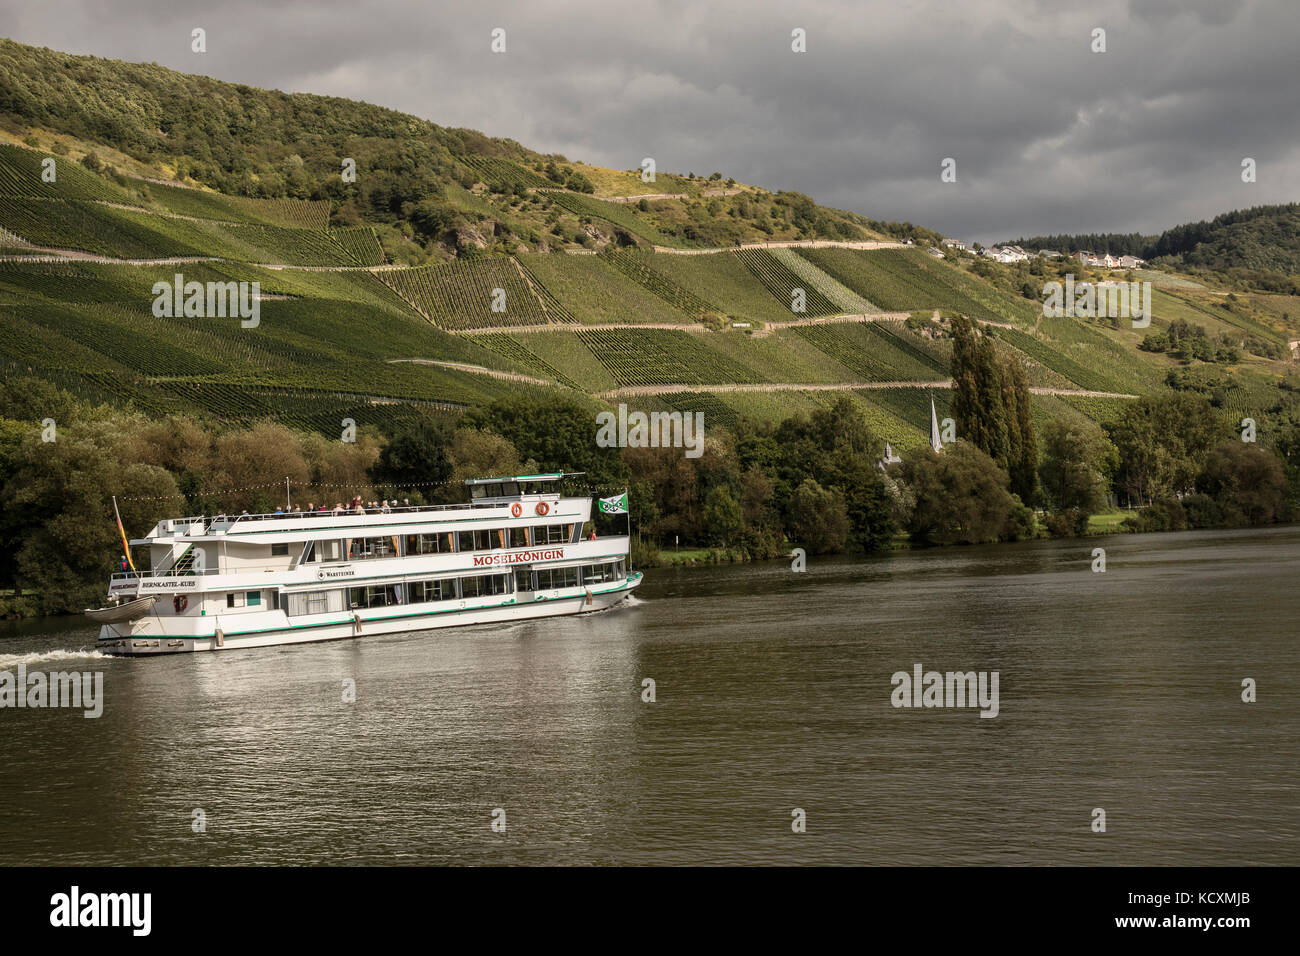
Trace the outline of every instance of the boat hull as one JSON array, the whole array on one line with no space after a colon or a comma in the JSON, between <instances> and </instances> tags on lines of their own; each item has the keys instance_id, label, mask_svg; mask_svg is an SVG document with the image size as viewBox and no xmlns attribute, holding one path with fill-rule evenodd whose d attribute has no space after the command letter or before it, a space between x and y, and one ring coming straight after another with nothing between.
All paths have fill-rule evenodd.
<instances>
[{"instance_id":1,"label":"boat hull","mask_svg":"<svg viewBox=\"0 0 1300 956\"><path fill-rule=\"evenodd\" d=\"M241 630L237 615L213 620L211 633L189 634L167 628L178 621L151 618L129 628L107 624L102 628L96 648L106 654L121 656L141 656L255 648L281 645L364 638L479 624L501 623L606 610L625 600L642 581L639 572L617 587L596 593L537 598L482 607L431 608L428 612L412 611L410 606L385 609L400 613L340 618L338 614L324 614L295 623L278 614L284 625Z\"/></svg>"}]
</instances>

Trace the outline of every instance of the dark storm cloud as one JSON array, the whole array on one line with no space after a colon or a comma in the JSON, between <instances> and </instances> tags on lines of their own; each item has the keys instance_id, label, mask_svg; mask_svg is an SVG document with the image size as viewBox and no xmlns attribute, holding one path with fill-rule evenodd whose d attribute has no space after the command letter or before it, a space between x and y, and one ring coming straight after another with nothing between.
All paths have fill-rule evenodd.
<instances>
[{"instance_id":1,"label":"dark storm cloud","mask_svg":"<svg viewBox=\"0 0 1300 956\"><path fill-rule=\"evenodd\" d=\"M1154 231L1250 204L1293 201L1300 195L1300 85L1294 66L1300 23L1293 0L1229 0L1019 4L998 0L872 3L827 0L805 3L581 2L442 4L411 2L168 2L103 4L89 1L41 4L3 14L0 32L23 42L129 60L144 60L258 86L358 98L602 165L631 169L649 155L666 171L722 172L753 184L806 191L822 202L881 218L912 220L966 239L993 240L1023 234L1068 231ZM1240 162L1247 155L1259 161L1259 182L1242 184ZM208 31L208 54L188 51L193 27ZM507 54L488 52L493 27L507 30ZM957 160L957 183L939 182L944 157ZM806 29L808 53L790 52L790 32ZM1092 29L1106 29L1107 53L1090 52Z\"/></svg>"}]
</instances>

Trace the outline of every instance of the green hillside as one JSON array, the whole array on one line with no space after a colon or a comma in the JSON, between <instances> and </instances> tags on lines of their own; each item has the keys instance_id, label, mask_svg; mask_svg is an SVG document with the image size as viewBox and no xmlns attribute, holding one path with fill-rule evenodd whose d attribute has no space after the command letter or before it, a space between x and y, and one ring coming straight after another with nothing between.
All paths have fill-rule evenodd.
<instances>
[{"instance_id":1,"label":"green hillside","mask_svg":"<svg viewBox=\"0 0 1300 956\"><path fill-rule=\"evenodd\" d=\"M752 241L820 238L854 240L878 238L881 225L859 215L820 207L798 192L773 193L712 174L708 178L664 172L644 183L636 172L600 169L469 130L441 127L413 116L352 100L261 90L143 64L74 56L0 39L0 139L25 144L40 152L0 156L0 186L8 196L70 200L109 200L207 220L320 230L328 224L376 226L390 258L410 264L455 257L471 249L508 253L582 247L596 249L613 242L698 248ZM55 190L39 184L30 167L53 155L65 175ZM92 185L81 169L106 171L106 179ZM673 198L626 202L641 195ZM278 200L252 206L247 199Z\"/></svg>"},{"instance_id":2,"label":"green hillside","mask_svg":"<svg viewBox=\"0 0 1300 956\"><path fill-rule=\"evenodd\" d=\"M463 412L522 389L705 413L719 421L776 420L849 398L900 448L924 443L931 396L946 409L953 315L964 314L982 323L1000 351L1021 359L1041 416L1109 421L1130 397L1170 388L1203 392L1231 419L1282 420L1296 406L1290 342L1300 339L1300 309L1289 295L1241 295L1180 281L1158 282L1154 325L1138 331L1121 322L1043 317L1037 290L1056 274L1040 264L1004 266L882 240L881 233L926 235L820 207L800 193L770 193L723 179L662 174L658 199L623 203L641 181L635 173L595 168L353 101L261 91L144 65L68 56L0 40L0 350L4 374L38 376L89 400L163 414L188 410L225 423L271 418L331 435L345 417L383 427L431 408ZM154 315L155 283L170 287L179 273L187 283L259 283L258 323L246 328L238 317ZM1195 325L1214 343L1208 359L1177 356L1154 340L1177 322ZM355 184L338 175L346 157L358 160Z\"/></svg>"}]
</instances>

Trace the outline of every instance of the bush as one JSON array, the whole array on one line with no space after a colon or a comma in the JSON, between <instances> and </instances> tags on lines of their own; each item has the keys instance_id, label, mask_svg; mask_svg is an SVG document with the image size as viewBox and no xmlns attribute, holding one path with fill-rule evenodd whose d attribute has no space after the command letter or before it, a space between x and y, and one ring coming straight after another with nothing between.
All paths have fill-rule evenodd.
<instances>
[{"instance_id":1,"label":"bush","mask_svg":"<svg viewBox=\"0 0 1300 956\"><path fill-rule=\"evenodd\" d=\"M850 528L843 496L837 491L824 488L811 478L806 478L794 491L790 504L791 529L797 541L813 554L844 552Z\"/></svg>"},{"instance_id":2,"label":"bush","mask_svg":"<svg viewBox=\"0 0 1300 956\"><path fill-rule=\"evenodd\" d=\"M1044 522L1050 535L1054 537L1080 537L1086 535L1090 516L1086 510L1079 508L1069 508L1047 516Z\"/></svg>"},{"instance_id":3,"label":"bush","mask_svg":"<svg viewBox=\"0 0 1300 956\"><path fill-rule=\"evenodd\" d=\"M644 538L638 534L633 537L631 541L629 558L632 567L639 569L653 568L661 566L661 550L654 542Z\"/></svg>"},{"instance_id":4,"label":"bush","mask_svg":"<svg viewBox=\"0 0 1300 956\"><path fill-rule=\"evenodd\" d=\"M1187 516L1188 525L1192 528L1214 528L1222 526L1224 519L1222 510L1214 498L1207 494L1197 493L1188 496L1183 499L1182 504Z\"/></svg>"},{"instance_id":5,"label":"bush","mask_svg":"<svg viewBox=\"0 0 1300 956\"><path fill-rule=\"evenodd\" d=\"M1186 530L1188 526L1188 517L1183 505L1178 499L1172 498L1155 499L1152 504L1141 509L1137 515L1125 518L1123 524L1131 530L1139 532L1174 531Z\"/></svg>"}]
</instances>

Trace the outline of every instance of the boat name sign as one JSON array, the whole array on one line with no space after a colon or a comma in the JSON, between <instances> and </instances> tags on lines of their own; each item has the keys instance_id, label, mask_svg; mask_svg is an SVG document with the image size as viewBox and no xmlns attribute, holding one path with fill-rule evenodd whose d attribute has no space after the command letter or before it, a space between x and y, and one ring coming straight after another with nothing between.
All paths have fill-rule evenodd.
<instances>
[{"instance_id":1,"label":"boat name sign","mask_svg":"<svg viewBox=\"0 0 1300 956\"><path fill-rule=\"evenodd\" d=\"M562 559L564 556L564 549L551 549L553 550L526 551L503 554L495 554L475 555L472 565L476 567Z\"/></svg>"},{"instance_id":2,"label":"boat name sign","mask_svg":"<svg viewBox=\"0 0 1300 956\"><path fill-rule=\"evenodd\" d=\"M198 587L198 580L194 578L173 578L169 579L145 580L133 580L111 583L110 588L110 593L136 591L146 592L151 591L169 591L191 589Z\"/></svg>"}]
</instances>

